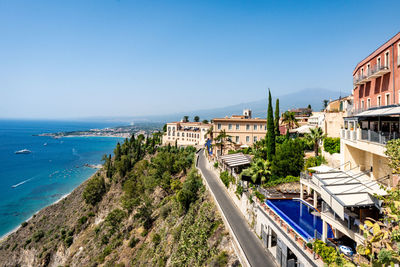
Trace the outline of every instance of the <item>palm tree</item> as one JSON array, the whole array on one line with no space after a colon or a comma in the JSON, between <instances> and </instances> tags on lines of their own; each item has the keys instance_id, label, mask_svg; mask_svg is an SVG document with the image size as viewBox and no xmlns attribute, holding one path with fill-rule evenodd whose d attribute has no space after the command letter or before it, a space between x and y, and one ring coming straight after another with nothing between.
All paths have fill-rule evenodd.
<instances>
[{"instance_id":1,"label":"palm tree","mask_svg":"<svg viewBox=\"0 0 400 267\"><path fill-rule=\"evenodd\" d=\"M295 116L295 113L290 111L286 111L282 116L282 122L288 124L288 128L291 129L295 127L293 126L299 126L298 122Z\"/></svg>"},{"instance_id":2,"label":"palm tree","mask_svg":"<svg viewBox=\"0 0 400 267\"><path fill-rule=\"evenodd\" d=\"M222 130L215 139L216 145L220 146L221 156L223 153L223 148L225 144L227 141L231 142L230 137L231 139L231 136L227 134L225 130Z\"/></svg>"},{"instance_id":3,"label":"palm tree","mask_svg":"<svg viewBox=\"0 0 400 267\"><path fill-rule=\"evenodd\" d=\"M241 176L249 176L253 182L255 184L259 182L260 180L261 184L262 184L266 182L269 178L271 174L271 165L269 161L261 158L257 158L251 165L250 167L242 171Z\"/></svg>"},{"instance_id":4,"label":"palm tree","mask_svg":"<svg viewBox=\"0 0 400 267\"><path fill-rule=\"evenodd\" d=\"M212 138L213 140L213 126L211 126L207 131L204 136L205 140L209 134L211 140Z\"/></svg>"},{"instance_id":5,"label":"palm tree","mask_svg":"<svg viewBox=\"0 0 400 267\"><path fill-rule=\"evenodd\" d=\"M314 143L314 152L316 157L318 156L319 144L319 142L325 138L325 136L322 129L319 127L315 128L310 128L310 133L306 135L306 138L310 141Z\"/></svg>"}]
</instances>

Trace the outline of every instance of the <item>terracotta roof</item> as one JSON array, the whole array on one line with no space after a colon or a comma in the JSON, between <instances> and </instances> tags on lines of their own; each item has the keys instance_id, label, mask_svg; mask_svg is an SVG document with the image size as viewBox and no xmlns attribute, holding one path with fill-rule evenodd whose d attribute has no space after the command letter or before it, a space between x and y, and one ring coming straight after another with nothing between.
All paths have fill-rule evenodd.
<instances>
[{"instance_id":1,"label":"terracotta roof","mask_svg":"<svg viewBox=\"0 0 400 267\"><path fill-rule=\"evenodd\" d=\"M367 57L357 64L353 72L353 76L355 75L359 68L381 53L385 50L388 49L391 45L399 40L400 40L400 32L399 32L389 40L379 47Z\"/></svg>"}]
</instances>

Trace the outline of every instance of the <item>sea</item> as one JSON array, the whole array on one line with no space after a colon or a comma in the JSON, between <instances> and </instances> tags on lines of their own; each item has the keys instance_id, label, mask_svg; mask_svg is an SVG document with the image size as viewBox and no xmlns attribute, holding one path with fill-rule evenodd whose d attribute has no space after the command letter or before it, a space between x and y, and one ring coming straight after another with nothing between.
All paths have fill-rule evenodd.
<instances>
[{"instance_id":1,"label":"sea","mask_svg":"<svg viewBox=\"0 0 400 267\"><path fill-rule=\"evenodd\" d=\"M85 122L49 121L0 120L0 237L13 230L39 210L55 202L70 192L84 181L94 174L97 170L85 166L85 164L100 164L103 154L112 154L117 142L123 142L123 138L109 137L66 137L58 139L42 136L33 136L37 134L111 127L119 125L113 123ZM33 152L29 154L15 154L15 151L27 149Z\"/></svg>"}]
</instances>

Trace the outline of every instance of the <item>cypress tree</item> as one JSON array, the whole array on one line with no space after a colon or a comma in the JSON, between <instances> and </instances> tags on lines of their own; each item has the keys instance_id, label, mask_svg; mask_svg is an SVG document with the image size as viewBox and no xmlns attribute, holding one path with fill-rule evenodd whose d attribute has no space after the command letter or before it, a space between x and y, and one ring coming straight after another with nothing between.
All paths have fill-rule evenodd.
<instances>
[{"instance_id":1,"label":"cypress tree","mask_svg":"<svg viewBox=\"0 0 400 267\"><path fill-rule=\"evenodd\" d=\"M279 99L276 99L275 117L275 136L280 136L279 123L280 116L279 103Z\"/></svg>"},{"instance_id":2,"label":"cypress tree","mask_svg":"<svg viewBox=\"0 0 400 267\"><path fill-rule=\"evenodd\" d=\"M272 103L271 94L269 90L268 108L267 119L267 160L272 161L275 154L275 131L273 113Z\"/></svg>"}]
</instances>

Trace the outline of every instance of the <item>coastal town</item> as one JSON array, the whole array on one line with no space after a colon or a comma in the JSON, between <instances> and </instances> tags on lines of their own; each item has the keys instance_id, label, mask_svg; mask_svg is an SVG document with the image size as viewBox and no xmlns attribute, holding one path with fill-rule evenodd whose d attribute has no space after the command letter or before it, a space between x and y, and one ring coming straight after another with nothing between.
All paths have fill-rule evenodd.
<instances>
[{"instance_id":1,"label":"coastal town","mask_svg":"<svg viewBox=\"0 0 400 267\"><path fill-rule=\"evenodd\" d=\"M0 110L0 267L129 267L133 266L186 267L400 267L400 55L399 0L328 1L58 1L0 0L1 37Z\"/></svg>"},{"instance_id":2,"label":"coastal town","mask_svg":"<svg viewBox=\"0 0 400 267\"><path fill-rule=\"evenodd\" d=\"M322 110L314 111L310 107L296 108L280 113L278 99L275 107L269 98L267 118L253 118L251 110L245 109L241 115L228 113L226 117L201 121L198 117L192 122L187 116L180 121L166 124L162 141L163 146L194 146L202 150L198 156L198 167L210 189L220 210L224 215L236 243L237 251L244 266L258 266L253 252L239 232L250 229L249 235L258 235L264 249L273 255L275 263L280 266L348 266L378 264L383 267L399 261L397 240L398 224L398 199L400 135L400 32L357 63L352 74L354 83L349 85L350 95L325 102ZM218 180L226 195L230 198L231 204L248 223L244 226L235 226L232 215L225 212L227 208L216 193L218 188L211 185L209 179ZM273 115L273 105L275 109L275 119Z\"/></svg>"}]
</instances>

